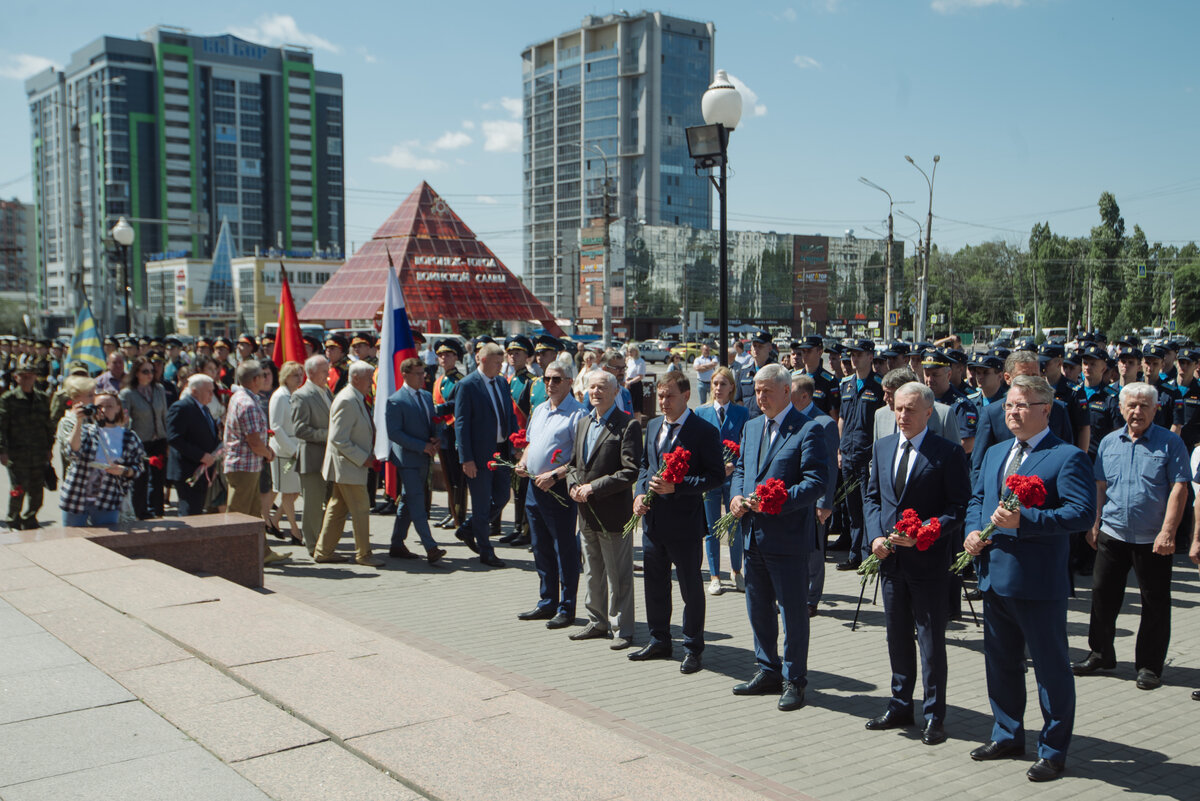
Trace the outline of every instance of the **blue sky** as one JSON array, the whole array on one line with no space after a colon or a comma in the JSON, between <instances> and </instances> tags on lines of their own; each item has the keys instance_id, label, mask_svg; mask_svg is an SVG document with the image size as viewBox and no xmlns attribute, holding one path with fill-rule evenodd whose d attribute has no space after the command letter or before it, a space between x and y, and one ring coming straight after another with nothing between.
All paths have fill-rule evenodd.
<instances>
[{"instance_id":1,"label":"blue sky","mask_svg":"<svg viewBox=\"0 0 1200 801\"><path fill-rule=\"evenodd\" d=\"M835 234L884 230L885 196L858 183L863 175L911 204L900 207L924 222L929 193L923 178L902 158L909 153L927 170L934 154L941 154L934 191L934 241L943 249L1000 238L1024 244L1033 223L1047 220L1055 232L1080 236L1098 221L1095 202L1103 190L1114 192L1129 228L1139 222L1150 241L1181 244L1200 237L1200 162L1196 155L1200 116L1200 57L1193 42L1200 5L1159 0L797 0L777 3L680 2L657 9L716 24L716 63L748 87L743 120L731 142L730 226L736 229ZM202 35L232 32L265 44L304 43L314 47L317 68L343 73L345 81L348 240L362 242L421 180L427 180L514 271L521 271L520 54L524 46L577 26L584 14L616 12L620 4L537 0L505 4L475 0L435 3L211 2L164 11L164 3L129 0L120 4L10 4L0 36L0 108L9 124L0 126L0 197L31 198L29 144L23 77L48 63L65 64L73 50L103 34L131 37L157 23L178 25ZM916 235L916 226L897 219L897 235Z\"/></svg>"}]
</instances>

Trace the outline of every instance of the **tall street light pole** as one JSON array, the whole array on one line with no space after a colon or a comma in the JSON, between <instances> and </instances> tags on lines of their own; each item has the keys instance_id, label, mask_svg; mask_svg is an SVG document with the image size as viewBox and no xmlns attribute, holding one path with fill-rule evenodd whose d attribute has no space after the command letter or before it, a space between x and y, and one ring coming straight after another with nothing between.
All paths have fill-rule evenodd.
<instances>
[{"instance_id":1,"label":"tall street light pole","mask_svg":"<svg viewBox=\"0 0 1200 801\"><path fill-rule=\"evenodd\" d=\"M925 328L928 311L928 269L931 253L932 204L933 188L937 165L940 160L940 155L934 155L933 160L933 166L930 174L926 174L924 170L910 156L906 154L905 159L917 169L926 180L929 190L929 201L927 219L925 229L925 256L923 260L919 291L919 312L920 316L915 327L917 341L925 339Z\"/></svg>"},{"instance_id":2,"label":"tall street light pole","mask_svg":"<svg viewBox=\"0 0 1200 801\"><path fill-rule=\"evenodd\" d=\"M719 339L718 358L722 366L728 366L729 360L727 231L727 153L728 135L739 123L742 110L742 97L729 79L725 70L717 70L713 81L701 97L701 111L706 125L689 127L687 133L689 152L695 161L697 170L720 166L719 181L712 179L719 196Z\"/></svg>"},{"instance_id":3,"label":"tall street light pole","mask_svg":"<svg viewBox=\"0 0 1200 801\"><path fill-rule=\"evenodd\" d=\"M886 251L886 271L884 317L885 322L884 326L885 338L889 342L895 339L892 320L894 315L893 273L892 256L894 235L893 213L892 213L894 201L889 192L864 177L860 177L859 182L884 193L889 201L889 213L887 219L888 227Z\"/></svg>"},{"instance_id":4,"label":"tall street light pole","mask_svg":"<svg viewBox=\"0 0 1200 801\"><path fill-rule=\"evenodd\" d=\"M921 267L923 263L923 227L920 221L905 212L901 209L897 209L896 214L907 219L918 227L914 250L914 274L917 278L918 284ZM916 326L916 314L914 311L914 342L922 341L915 336Z\"/></svg>"},{"instance_id":5,"label":"tall street light pole","mask_svg":"<svg viewBox=\"0 0 1200 801\"><path fill-rule=\"evenodd\" d=\"M126 333L132 333L132 323L130 315L130 271L129 250L135 239L135 230L124 217L120 217L112 229L111 234L114 240L122 248L123 274L122 279Z\"/></svg>"}]
</instances>

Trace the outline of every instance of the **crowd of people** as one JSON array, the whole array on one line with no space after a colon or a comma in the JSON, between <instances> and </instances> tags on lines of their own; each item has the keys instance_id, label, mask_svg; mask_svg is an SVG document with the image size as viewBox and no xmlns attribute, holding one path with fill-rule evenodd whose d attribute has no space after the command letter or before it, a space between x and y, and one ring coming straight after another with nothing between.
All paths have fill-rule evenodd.
<instances>
[{"instance_id":1,"label":"crowd of people","mask_svg":"<svg viewBox=\"0 0 1200 801\"><path fill-rule=\"evenodd\" d=\"M805 706L810 618L819 614L828 552L847 552L835 568L878 577L885 613L893 697L867 730L919 726L926 746L946 741L946 628L965 600L982 600L985 668L994 724L990 740L970 753L980 762L1025 754L1025 657L1034 664L1043 719L1031 781L1055 780L1065 768L1074 723L1076 678L1116 667L1115 628L1130 569L1136 573L1142 604L1134 660L1140 690L1160 687L1170 635L1170 581L1178 541L1200 563L1200 532L1193 507L1200 438L1200 352L1184 341L1148 343L1086 335L1069 344L1023 342L970 355L956 343L828 342L814 335L784 345L763 330L729 349L724 367L706 343L688 373L678 361L656 378L633 347L573 353L554 336L420 340L423 352L402 362L397 391L376 398L376 342L368 335L306 339L307 359L275 366L270 338L200 339L186 352L177 338L106 340L107 370L95 379L44 344L0 340L0 456L12 479L8 526L34 528L44 488L57 486L51 452L60 449L62 524L99 526L165 515L173 493L175 515L231 510L263 518L264 534L301 544L318 564L349 561L337 548L349 516L357 564L382 566L370 543L369 514L394 514L388 558L420 559L405 542L412 527L430 565L446 557L432 529L452 530L486 568L504 568L495 545L529 546L539 579L537 604L517 616L558 630L575 626L581 579L586 620L570 640L604 639L634 662L675 658L670 628L675 583L682 602L682 674L703 669L705 596L744 591L758 671L732 693L773 696L782 712ZM1067 602L1080 575L1093 577L1087 656L1071 664L1066 627ZM634 531L640 532L643 606L650 639L636 643ZM448 508L436 524L431 519L434 462L439 462ZM390 454L377 460L375 405L382 402ZM1035 477L1044 497L1028 504L1013 488ZM967 587L950 567L962 550L968 555ZM504 535L501 514L512 501L514 526ZM289 559L267 546L266 564ZM924 699L916 707L917 656Z\"/></svg>"}]
</instances>

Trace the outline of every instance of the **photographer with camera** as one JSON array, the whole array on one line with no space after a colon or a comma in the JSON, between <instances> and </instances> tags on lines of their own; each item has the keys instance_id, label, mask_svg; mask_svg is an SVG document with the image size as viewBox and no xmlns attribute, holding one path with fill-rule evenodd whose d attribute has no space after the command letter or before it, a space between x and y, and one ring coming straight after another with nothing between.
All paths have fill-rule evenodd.
<instances>
[{"instance_id":1,"label":"photographer with camera","mask_svg":"<svg viewBox=\"0 0 1200 801\"><path fill-rule=\"evenodd\" d=\"M74 415L76 424L69 443L70 464L63 482L60 498L64 526L110 526L117 522L123 498L146 468L144 447L138 435L125 427L125 411L117 395L109 392L97 393L95 404L74 404L69 413Z\"/></svg>"}]
</instances>

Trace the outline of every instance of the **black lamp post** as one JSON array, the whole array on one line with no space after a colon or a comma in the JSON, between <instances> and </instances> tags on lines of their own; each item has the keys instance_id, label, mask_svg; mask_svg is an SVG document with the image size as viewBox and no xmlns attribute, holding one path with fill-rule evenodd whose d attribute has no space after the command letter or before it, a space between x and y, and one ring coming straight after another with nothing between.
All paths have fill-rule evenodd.
<instances>
[{"instance_id":1,"label":"black lamp post","mask_svg":"<svg viewBox=\"0 0 1200 801\"><path fill-rule=\"evenodd\" d=\"M124 309L126 333L132 333L132 323L130 313L130 265L129 250L135 239L135 231L123 215L113 227L111 233L115 242L121 246L123 270L122 282L124 302Z\"/></svg>"}]
</instances>

